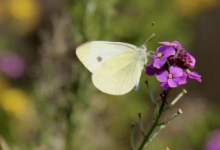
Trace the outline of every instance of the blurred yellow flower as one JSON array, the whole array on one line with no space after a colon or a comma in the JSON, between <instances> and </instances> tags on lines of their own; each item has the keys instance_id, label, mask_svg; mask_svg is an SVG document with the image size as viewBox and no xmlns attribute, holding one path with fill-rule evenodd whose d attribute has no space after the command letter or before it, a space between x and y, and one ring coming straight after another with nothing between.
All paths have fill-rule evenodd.
<instances>
[{"instance_id":1,"label":"blurred yellow flower","mask_svg":"<svg viewBox=\"0 0 220 150\"><path fill-rule=\"evenodd\" d=\"M21 116L24 113L28 106L28 99L26 95L21 91L17 89L8 89L10 90L6 90L2 92L1 91L0 100L0 104L4 110L8 112L13 115L17 116Z\"/></svg>"},{"instance_id":2,"label":"blurred yellow flower","mask_svg":"<svg viewBox=\"0 0 220 150\"><path fill-rule=\"evenodd\" d=\"M30 131L32 132L36 131L39 124L38 125L38 120L37 113L33 104L30 100L30 99L22 90L18 89L10 88L12 89L7 89L3 91L0 91L0 107L6 111L10 116L11 120L10 119L11 129L12 132L17 134L22 137L28 137ZM16 124L16 126L13 125Z\"/></svg>"},{"instance_id":3,"label":"blurred yellow flower","mask_svg":"<svg viewBox=\"0 0 220 150\"><path fill-rule=\"evenodd\" d=\"M214 7L217 6L217 5L220 1L218 0L175 0L174 6L177 10L179 12L183 15L185 16L196 15L206 10Z\"/></svg>"},{"instance_id":4,"label":"blurred yellow flower","mask_svg":"<svg viewBox=\"0 0 220 150\"><path fill-rule=\"evenodd\" d=\"M34 0L10 0L8 1L8 5L9 15L10 13L12 17L17 20L20 26L25 30L30 30L34 28L32 27L35 27L39 20L40 10L40 6L38 1Z\"/></svg>"},{"instance_id":5,"label":"blurred yellow flower","mask_svg":"<svg viewBox=\"0 0 220 150\"><path fill-rule=\"evenodd\" d=\"M8 4L10 12L11 12L12 16L16 18L17 19L21 20L32 19L36 17L37 16L38 16L39 7L38 3L34 0L10 0Z\"/></svg>"}]
</instances>

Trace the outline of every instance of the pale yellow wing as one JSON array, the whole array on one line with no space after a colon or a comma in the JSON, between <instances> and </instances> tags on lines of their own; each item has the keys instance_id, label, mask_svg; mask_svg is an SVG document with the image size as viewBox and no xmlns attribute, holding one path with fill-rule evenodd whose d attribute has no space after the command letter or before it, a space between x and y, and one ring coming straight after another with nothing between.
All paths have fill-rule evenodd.
<instances>
[{"instance_id":1,"label":"pale yellow wing","mask_svg":"<svg viewBox=\"0 0 220 150\"><path fill-rule=\"evenodd\" d=\"M96 69L92 76L92 80L95 86L100 90L105 93L111 94L114 95L120 95L125 94L132 90L139 82L144 63L140 58L140 56L139 51L132 49L130 49L115 56L109 59Z\"/></svg>"},{"instance_id":2,"label":"pale yellow wing","mask_svg":"<svg viewBox=\"0 0 220 150\"><path fill-rule=\"evenodd\" d=\"M130 49L136 49L136 46L129 44L120 42L116 42L98 41L91 41L93 42L88 42L81 45L76 49L76 53L79 59L90 72L94 72L100 65L110 58L120 53Z\"/></svg>"}]
</instances>

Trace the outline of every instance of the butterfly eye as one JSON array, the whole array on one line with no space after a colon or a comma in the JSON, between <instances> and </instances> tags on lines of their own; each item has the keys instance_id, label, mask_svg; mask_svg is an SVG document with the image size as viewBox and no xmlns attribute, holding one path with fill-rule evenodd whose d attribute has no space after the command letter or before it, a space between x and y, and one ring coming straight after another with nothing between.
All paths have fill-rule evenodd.
<instances>
[{"instance_id":1,"label":"butterfly eye","mask_svg":"<svg viewBox=\"0 0 220 150\"><path fill-rule=\"evenodd\" d=\"M100 57L97 57L98 62L101 62L102 60L103 59L99 56Z\"/></svg>"}]
</instances>

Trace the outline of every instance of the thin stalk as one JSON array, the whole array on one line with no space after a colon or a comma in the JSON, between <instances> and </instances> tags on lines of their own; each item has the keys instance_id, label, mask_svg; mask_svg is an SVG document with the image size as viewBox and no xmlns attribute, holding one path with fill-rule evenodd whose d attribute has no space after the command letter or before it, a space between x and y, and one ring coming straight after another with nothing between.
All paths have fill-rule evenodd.
<instances>
[{"instance_id":1,"label":"thin stalk","mask_svg":"<svg viewBox=\"0 0 220 150\"><path fill-rule=\"evenodd\" d=\"M171 102L169 106L164 109L163 111L165 111L169 109L175 105L184 95L184 94L188 93L187 92L184 88L183 91Z\"/></svg>"},{"instance_id":2,"label":"thin stalk","mask_svg":"<svg viewBox=\"0 0 220 150\"><path fill-rule=\"evenodd\" d=\"M177 112L172 116L168 119L162 123L159 123L158 126L165 125L166 125L171 121L177 117L181 114L183 113L181 109L179 109L178 112Z\"/></svg>"},{"instance_id":3,"label":"thin stalk","mask_svg":"<svg viewBox=\"0 0 220 150\"><path fill-rule=\"evenodd\" d=\"M162 130L166 127L168 123L181 114L182 114L182 110L180 108L177 113L176 113L171 117L169 119L162 123L160 123L156 126L159 126L159 129L153 134L149 140L150 141L152 141ZM149 142L146 143L146 144L147 145Z\"/></svg>"},{"instance_id":4,"label":"thin stalk","mask_svg":"<svg viewBox=\"0 0 220 150\"><path fill-rule=\"evenodd\" d=\"M139 124L143 137L145 137L146 136L145 131L143 125L141 113L138 113L139 119Z\"/></svg>"},{"instance_id":5,"label":"thin stalk","mask_svg":"<svg viewBox=\"0 0 220 150\"><path fill-rule=\"evenodd\" d=\"M145 146L147 142L149 142L151 135L154 131L157 126L158 123L160 118L162 115L164 107L166 103L167 98L170 91L171 90L167 90L165 93L165 95L163 99L161 100L163 101L159 110L159 112L158 117L157 115L154 121L154 122L149 130L148 134L147 134L141 143L138 149L139 150L143 150L143 149Z\"/></svg>"},{"instance_id":6,"label":"thin stalk","mask_svg":"<svg viewBox=\"0 0 220 150\"><path fill-rule=\"evenodd\" d=\"M154 96L152 91L149 85L148 80L146 80L145 83L147 87L149 95L151 99L151 100L156 107L157 103Z\"/></svg>"},{"instance_id":7,"label":"thin stalk","mask_svg":"<svg viewBox=\"0 0 220 150\"><path fill-rule=\"evenodd\" d=\"M132 128L130 141L131 145L131 150L134 150L134 135L135 129L135 125L136 124L132 123L131 128Z\"/></svg>"},{"instance_id":8,"label":"thin stalk","mask_svg":"<svg viewBox=\"0 0 220 150\"><path fill-rule=\"evenodd\" d=\"M153 134L149 140L150 141L152 141L163 129L167 126L165 125L161 125L158 130L158 131ZM146 144L147 146L149 142L147 142Z\"/></svg>"}]
</instances>

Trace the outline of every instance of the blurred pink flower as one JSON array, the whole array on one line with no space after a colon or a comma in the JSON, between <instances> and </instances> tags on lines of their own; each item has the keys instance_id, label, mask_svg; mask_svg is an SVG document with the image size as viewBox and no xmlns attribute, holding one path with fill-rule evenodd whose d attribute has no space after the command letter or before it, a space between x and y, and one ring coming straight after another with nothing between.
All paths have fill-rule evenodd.
<instances>
[{"instance_id":1,"label":"blurred pink flower","mask_svg":"<svg viewBox=\"0 0 220 150\"><path fill-rule=\"evenodd\" d=\"M0 54L0 71L9 77L12 78L16 79L21 77L24 73L25 69L25 65L24 61L21 57L14 53L11 53L5 52Z\"/></svg>"},{"instance_id":2,"label":"blurred pink flower","mask_svg":"<svg viewBox=\"0 0 220 150\"><path fill-rule=\"evenodd\" d=\"M220 150L220 130L217 130L213 132L207 142L204 148L204 150Z\"/></svg>"}]
</instances>

